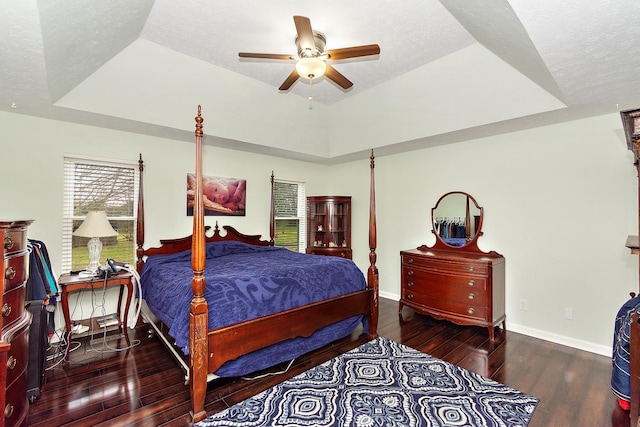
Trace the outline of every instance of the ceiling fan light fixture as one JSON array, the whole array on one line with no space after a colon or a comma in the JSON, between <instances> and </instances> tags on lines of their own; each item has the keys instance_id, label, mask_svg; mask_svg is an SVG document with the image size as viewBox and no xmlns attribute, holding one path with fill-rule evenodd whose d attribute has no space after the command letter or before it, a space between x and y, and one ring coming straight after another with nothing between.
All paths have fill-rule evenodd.
<instances>
[{"instance_id":1,"label":"ceiling fan light fixture","mask_svg":"<svg viewBox=\"0 0 640 427\"><path fill-rule=\"evenodd\" d=\"M298 59L294 68L278 88L279 91L287 91L301 77L308 79L310 84L316 79L325 76L344 90L350 89L354 84L332 66L325 62L329 60L334 61L380 54L380 47L376 44L342 48L325 51L326 37L321 33L312 29L309 17L295 15L294 20L297 32L295 43L298 49ZM239 58L251 58L285 60L292 60L296 57L286 54L255 53L245 52L239 52Z\"/></svg>"},{"instance_id":2,"label":"ceiling fan light fixture","mask_svg":"<svg viewBox=\"0 0 640 427\"><path fill-rule=\"evenodd\" d=\"M322 77L325 73L327 65L324 61L316 57L305 57L307 58L302 58L296 63L295 67L297 72L300 76L305 78L312 79Z\"/></svg>"}]
</instances>

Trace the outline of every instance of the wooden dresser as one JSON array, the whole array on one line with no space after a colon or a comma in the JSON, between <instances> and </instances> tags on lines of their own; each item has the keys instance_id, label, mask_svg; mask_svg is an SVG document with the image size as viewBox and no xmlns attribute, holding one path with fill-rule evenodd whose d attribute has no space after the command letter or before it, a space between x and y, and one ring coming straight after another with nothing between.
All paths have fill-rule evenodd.
<instances>
[{"instance_id":1,"label":"wooden dresser","mask_svg":"<svg viewBox=\"0 0 640 427\"><path fill-rule=\"evenodd\" d=\"M426 247L421 247L417 249L401 251L401 289L400 312L404 304L421 313L440 319L445 319L459 324L484 326L488 328L490 340L494 341L494 327L502 323L505 328L505 260L500 254L480 254L431 249Z\"/></svg>"},{"instance_id":2,"label":"wooden dresser","mask_svg":"<svg viewBox=\"0 0 640 427\"><path fill-rule=\"evenodd\" d=\"M4 409L3 426L18 426L26 424L28 409L28 401L26 393L26 374L28 358L28 349L29 327L31 320L31 315L25 308L24 300L25 294L25 286L28 276L29 257L27 250L27 228L32 221L0 221L0 238L4 243L2 249L2 256L4 264L2 280L2 329L0 343L0 403Z\"/></svg>"},{"instance_id":3,"label":"wooden dresser","mask_svg":"<svg viewBox=\"0 0 640 427\"><path fill-rule=\"evenodd\" d=\"M495 327L501 324L506 331L505 298L505 260L503 256L494 251L484 253L477 245L478 238L483 234L482 230L484 209L480 207L472 196L464 192L455 191L443 195L432 209L432 231L436 237L436 242L431 248L423 245L415 249L401 251L401 297L399 305L399 313L401 317L403 307L407 306L422 314L464 325L475 325L488 328L490 341L495 341Z\"/></svg>"}]
</instances>

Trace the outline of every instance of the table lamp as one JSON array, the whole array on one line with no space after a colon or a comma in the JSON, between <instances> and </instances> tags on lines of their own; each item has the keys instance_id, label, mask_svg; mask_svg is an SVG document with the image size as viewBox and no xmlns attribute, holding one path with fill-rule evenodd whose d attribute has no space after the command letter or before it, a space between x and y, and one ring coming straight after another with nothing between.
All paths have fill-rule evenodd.
<instances>
[{"instance_id":1,"label":"table lamp","mask_svg":"<svg viewBox=\"0 0 640 427\"><path fill-rule=\"evenodd\" d=\"M90 262L86 270L93 273L98 271L100 257L102 249L102 243L99 237L108 237L117 236L118 232L113 229L108 220L104 211L90 211L83 222L73 233L74 236L85 237L90 239L87 245Z\"/></svg>"}]
</instances>

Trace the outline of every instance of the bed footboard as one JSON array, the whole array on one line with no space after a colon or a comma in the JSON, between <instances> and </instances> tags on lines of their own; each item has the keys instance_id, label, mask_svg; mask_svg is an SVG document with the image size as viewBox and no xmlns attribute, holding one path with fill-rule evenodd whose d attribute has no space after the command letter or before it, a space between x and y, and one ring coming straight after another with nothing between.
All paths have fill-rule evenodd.
<instances>
[{"instance_id":1,"label":"bed footboard","mask_svg":"<svg viewBox=\"0 0 640 427\"><path fill-rule=\"evenodd\" d=\"M320 328L356 315L370 315L371 290L365 290L284 311L226 327L213 330L209 332L209 370L214 372L226 362L253 351L258 350L278 342L299 337L309 337Z\"/></svg>"}]
</instances>

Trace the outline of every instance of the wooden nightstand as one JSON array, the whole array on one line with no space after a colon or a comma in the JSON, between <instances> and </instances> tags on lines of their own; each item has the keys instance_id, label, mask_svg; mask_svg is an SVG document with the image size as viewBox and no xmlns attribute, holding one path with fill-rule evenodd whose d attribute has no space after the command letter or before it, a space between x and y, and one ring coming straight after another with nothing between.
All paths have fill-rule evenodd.
<instances>
[{"instance_id":1,"label":"wooden nightstand","mask_svg":"<svg viewBox=\"0 0 640 427\"><path fill-rule=\"evenodd\" d=\"M101 290L107 287L120 286L117 310L117 314L127 345L131 345L128 334L127 327L128 314L133 294L133 288L132 275L125 271L123 271L106 279L100 277L77 275L64 274L60 276L58 283L61 289L61 301L65 324L67 333L72 330L68 299L69 293L86 290ZM96 325L95 318L89 319L89 330L85 333L91 335L102 331L103 329ZM125 285L127 289L127 294L124 312L124 316L121 316L121 309Z\"/></svg>"}]
</instances>

